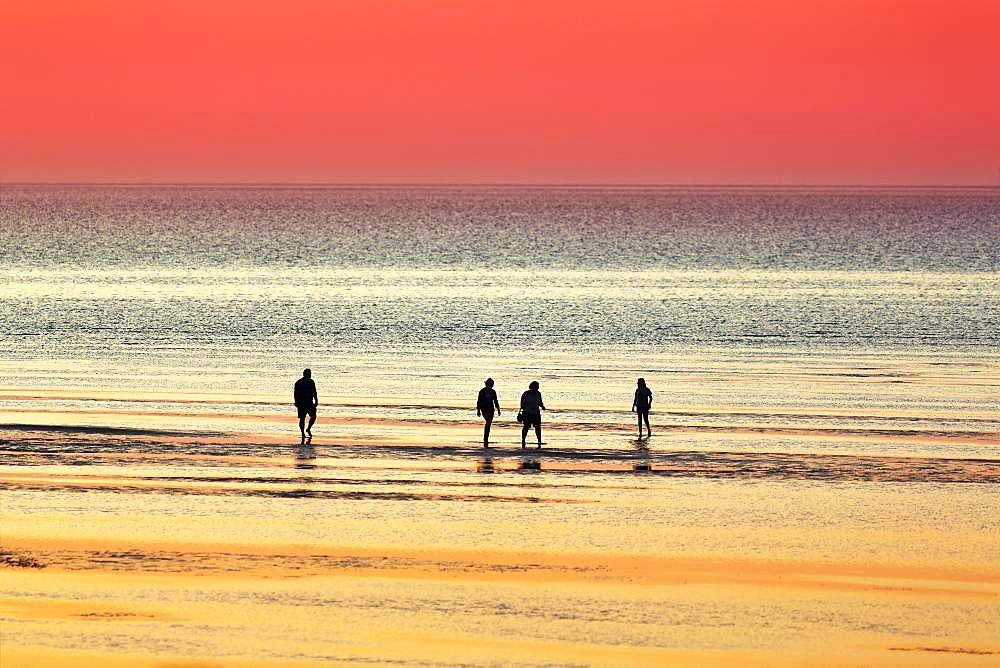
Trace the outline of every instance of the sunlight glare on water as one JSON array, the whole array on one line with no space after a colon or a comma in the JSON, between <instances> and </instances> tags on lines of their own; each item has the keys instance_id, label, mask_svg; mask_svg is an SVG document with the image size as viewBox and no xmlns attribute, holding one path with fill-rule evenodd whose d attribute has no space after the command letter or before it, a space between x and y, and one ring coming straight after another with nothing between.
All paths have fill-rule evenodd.
<instances>
[{"instance_id":1,"label":"sunlight glare on water","mask_svg":"<svg viewBox=\"0 0 1000 668\"><path fill-rule=\"evenodd\" d=\"M824 652L833 639L847 658L890 664L912 656L995 658L1000 625L995 606L1000 558L1000 195L995 190L143 187L5 186L0 191L0 590L5 637L48 653L85 645L99 657L156 654L187 662L210 657L231 666L262 657L302 664L346 662L494 665L498 651L513 663L621 665L726 656L736 665ZM290 388L306 365L314 371L321 406L312 444L299 444ZM545 396L544 447L521 449L516 399L533 379ZM486 375L495 378L501 409L485 451L474 398ZM638 439L631 404L637 376L653 389L652 438Z\"/></svg>"}]
</instances>

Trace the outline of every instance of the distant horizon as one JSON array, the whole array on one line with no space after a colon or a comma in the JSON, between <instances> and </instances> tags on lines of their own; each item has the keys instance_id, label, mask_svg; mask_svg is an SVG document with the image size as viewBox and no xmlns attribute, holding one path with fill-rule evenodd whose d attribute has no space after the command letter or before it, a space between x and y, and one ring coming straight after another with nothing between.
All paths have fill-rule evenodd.
<instances>
[{"instance_id":1,"label":"distant horizon","mask_svg":"<svg viewBox=\"0 0 1000 668\"><path fill-rule=\"evenodd\" d=\"M1000 182L994 184L984 183L805 183L676 183L581 182L553 182L427 181L388 181L384 182L368 181L188 181L0 181L0 189L4 186L94 186L125 187L163 186L219 187L224 186L237 187L242 186L302 188L452 188L456 187L511 188L579 188L652 189L799 189L895 189L918 190L922 189L989 190L1000 189Z\"/></svg>"}]
</instances>

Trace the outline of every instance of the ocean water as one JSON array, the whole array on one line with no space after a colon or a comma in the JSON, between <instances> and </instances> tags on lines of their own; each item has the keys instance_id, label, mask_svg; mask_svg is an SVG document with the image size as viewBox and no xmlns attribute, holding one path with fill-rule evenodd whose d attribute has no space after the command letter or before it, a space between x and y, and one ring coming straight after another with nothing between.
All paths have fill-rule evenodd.
<instances>
[{"instance_id":1,"label":"ocean water","mask_svg":"<svg viewBox=\"0 0 1000 668\"><path fill-rule=\"evenodd\" d=\"M26 186L0 185L0 564L27 565L0 588L0 616L23 645L55 652L86 644L93 651L137 657L152 648L178 660L388 661L491 665L499 642L522 663L658 663L633 651L711 652L745 666L749 654L784 647L812 657L848 652L877 666L904 651L926 658L996 657L1000 518L1000 192L995 189L825 189L141 186ZM546 404L544 448L521 450L515 400L531 379L540 381ZM304 366L313 368L321 402L314 443L299 445L290 388ZM502 411L484 452L474 398L485 376L496 378ZM637 440L630 401L640 375L654 391L652 438ZM423 638L413 646L373 641L364 633ZM223 578L211 586L166 578L190 573ZM117 616L133 621L95 630L93 620ZM446 637L463 639L435 653L424 646ZM633 571L613 560L621 557L650 565ZM328 631L322 639L302 630L313 623ZM38 613L48 604L80 615ZM753 575L759 561L777 576Z\"/></svg>"},{"instance_id":2,"label":"ocean water","mask_svg":"<svg viewBox=\"0 0 1000 668\"><path fill-rule=\"evenodd\" d=\"M627 422L635 376L645 376L657 394L661 422L697 417L713 424L772 421L864 429L898 425L930 430L978 430L999 411L995 390L1000 333L1000 192L994 190L881 190L553 188L106 187L4 185L0 195L0 388L117 392L118 408L124 399L199 393L248 396L281 406L302 366L312 367L327 407L448 421L464 415L484 376L493 376L508 407L530 379L540 379L549 407L571 411L559 419L566 424ZM10 398L8 406L26 411L33 402ZM591 442L612 445L597 428ZM224 403L211 411L234 412L239 406Z\"/></svg>"}]
</instances>

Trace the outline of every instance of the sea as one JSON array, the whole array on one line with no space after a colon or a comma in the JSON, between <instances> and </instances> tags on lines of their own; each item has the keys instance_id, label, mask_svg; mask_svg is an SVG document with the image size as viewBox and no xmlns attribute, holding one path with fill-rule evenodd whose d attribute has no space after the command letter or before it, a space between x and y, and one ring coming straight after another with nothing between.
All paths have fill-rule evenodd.
<instances>
[{"instance_id":1,"label":"sea","mask_svg":"<svg viewBox=\"0 0 1000 668\"><path fill-rule=\"evenodd\" d=\"M798 657L851 652L876 666L892 657L997 657L1000 537L1000 190L993 188L857 188L538 186L2 185L0 189L0 549L8 569L0 612L27 657L85 650L103 656L250 661L493 664L499 642L535 642L506 649L524 665L648 663L706 655L771 666L775 648ZM548 594L513 589L527 554L545 572L550 559L681 559L724 563L695 597L658 571L618 577L605 563L615 588L589 573L577 589L539 575ZM108 590L97 576L246 575L266 566L269 578L307 577L288 562L298 549L311 554L318 589L265 593L266 586L166 584ZM830 585L774 597L775 581L741 581L738 604L716 586L748 564L767 563L778 579L788 564L823 564L805 575ZM130 624L95 626L86 617L28 614L26 604L67 599L142 611ZM542 448L522 448L517 397L537 380L545 401ZM291 389L307 366L318 386L316 437L301 443ZM494 378L501 408L486 449L474 403L485 378ZM631 405L638 377L653 390L652 436L639 439ZM285 607L329 625L326 641L277 620ZM402 551L421 551L437 576L398 576ZM491 554L500 570L463 572L455 554ZM352 637L351 610L371 635ZM407 604L393 607L389 577ZM345 551L356 562L321 562ZM429 637L464 641L425 647ZM421 639L400 646L395 631ZM184 605L205 613L178 619Z\"/></svg>"}]
</instances>

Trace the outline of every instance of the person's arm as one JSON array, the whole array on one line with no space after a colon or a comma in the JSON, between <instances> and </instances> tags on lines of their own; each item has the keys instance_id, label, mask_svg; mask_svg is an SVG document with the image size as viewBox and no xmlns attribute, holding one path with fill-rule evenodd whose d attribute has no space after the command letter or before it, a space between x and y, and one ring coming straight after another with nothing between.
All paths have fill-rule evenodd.
<instances>
[{"instance_id":1,"label":"person's arm","mask_svg":"<svg viewBox=\"0 0 1000 668\"><path fill-rule=\"evenodd\" d=\"M634 395L633 403L631 409L632 412L635 412L637 410L638 394L638 390L637 390Z\"/></svg>"},{"instance_id":2,"label":"person's arm","mask_svg":"<svg viewBox=\"0 0 1000 668\"><path fill-rule=\"evenodd\" d=\"M524 411L525 407L525 397L526 393L522 393L520 400L520 406L519 406L521 411Z\"/></svg>"},{"instance_id":3,"label":"person's arm","mask_svg":"<svg viewBox=\"0 0 1000 668\"><path fill-rule=\"evenodd\" d=\"M493 400L496 410L497 415L501 414L500 408L498 400L498 396L495 392L493 395Z\"/></svg>"},{"instance_id":4,"label":"person's arm","mask_svg":"<svg viewBox=\"0 0 1000 668\"><path fill-rule=\"evenodd\" d=\"M653 401L653 393L649 390L647 395L648 403L647 408L651 408Z\"/></svg>"},{"instance_id":5,"label":"person's arm","mask_svg":"<svg viewBox=\"0 0 1000 668\"><path fill-rule=\"evenodd\" d=\"M312 394L313 394L312 398L314 402L314 406L318 406L318 394L317 392L315 383L313 383L313 390Z\"/></svg>"},{"instance_id":6,"label":"person's arm","mask_svg":"<svg viewBox=\"0 0 1000 668\"><path fill-rule=\"evenodd\" d=\"M547 410L547 409L544 404L541 393L539 391L538 395L539 403L539 408L543 410Z\"/></svg>"}]
</instances>

